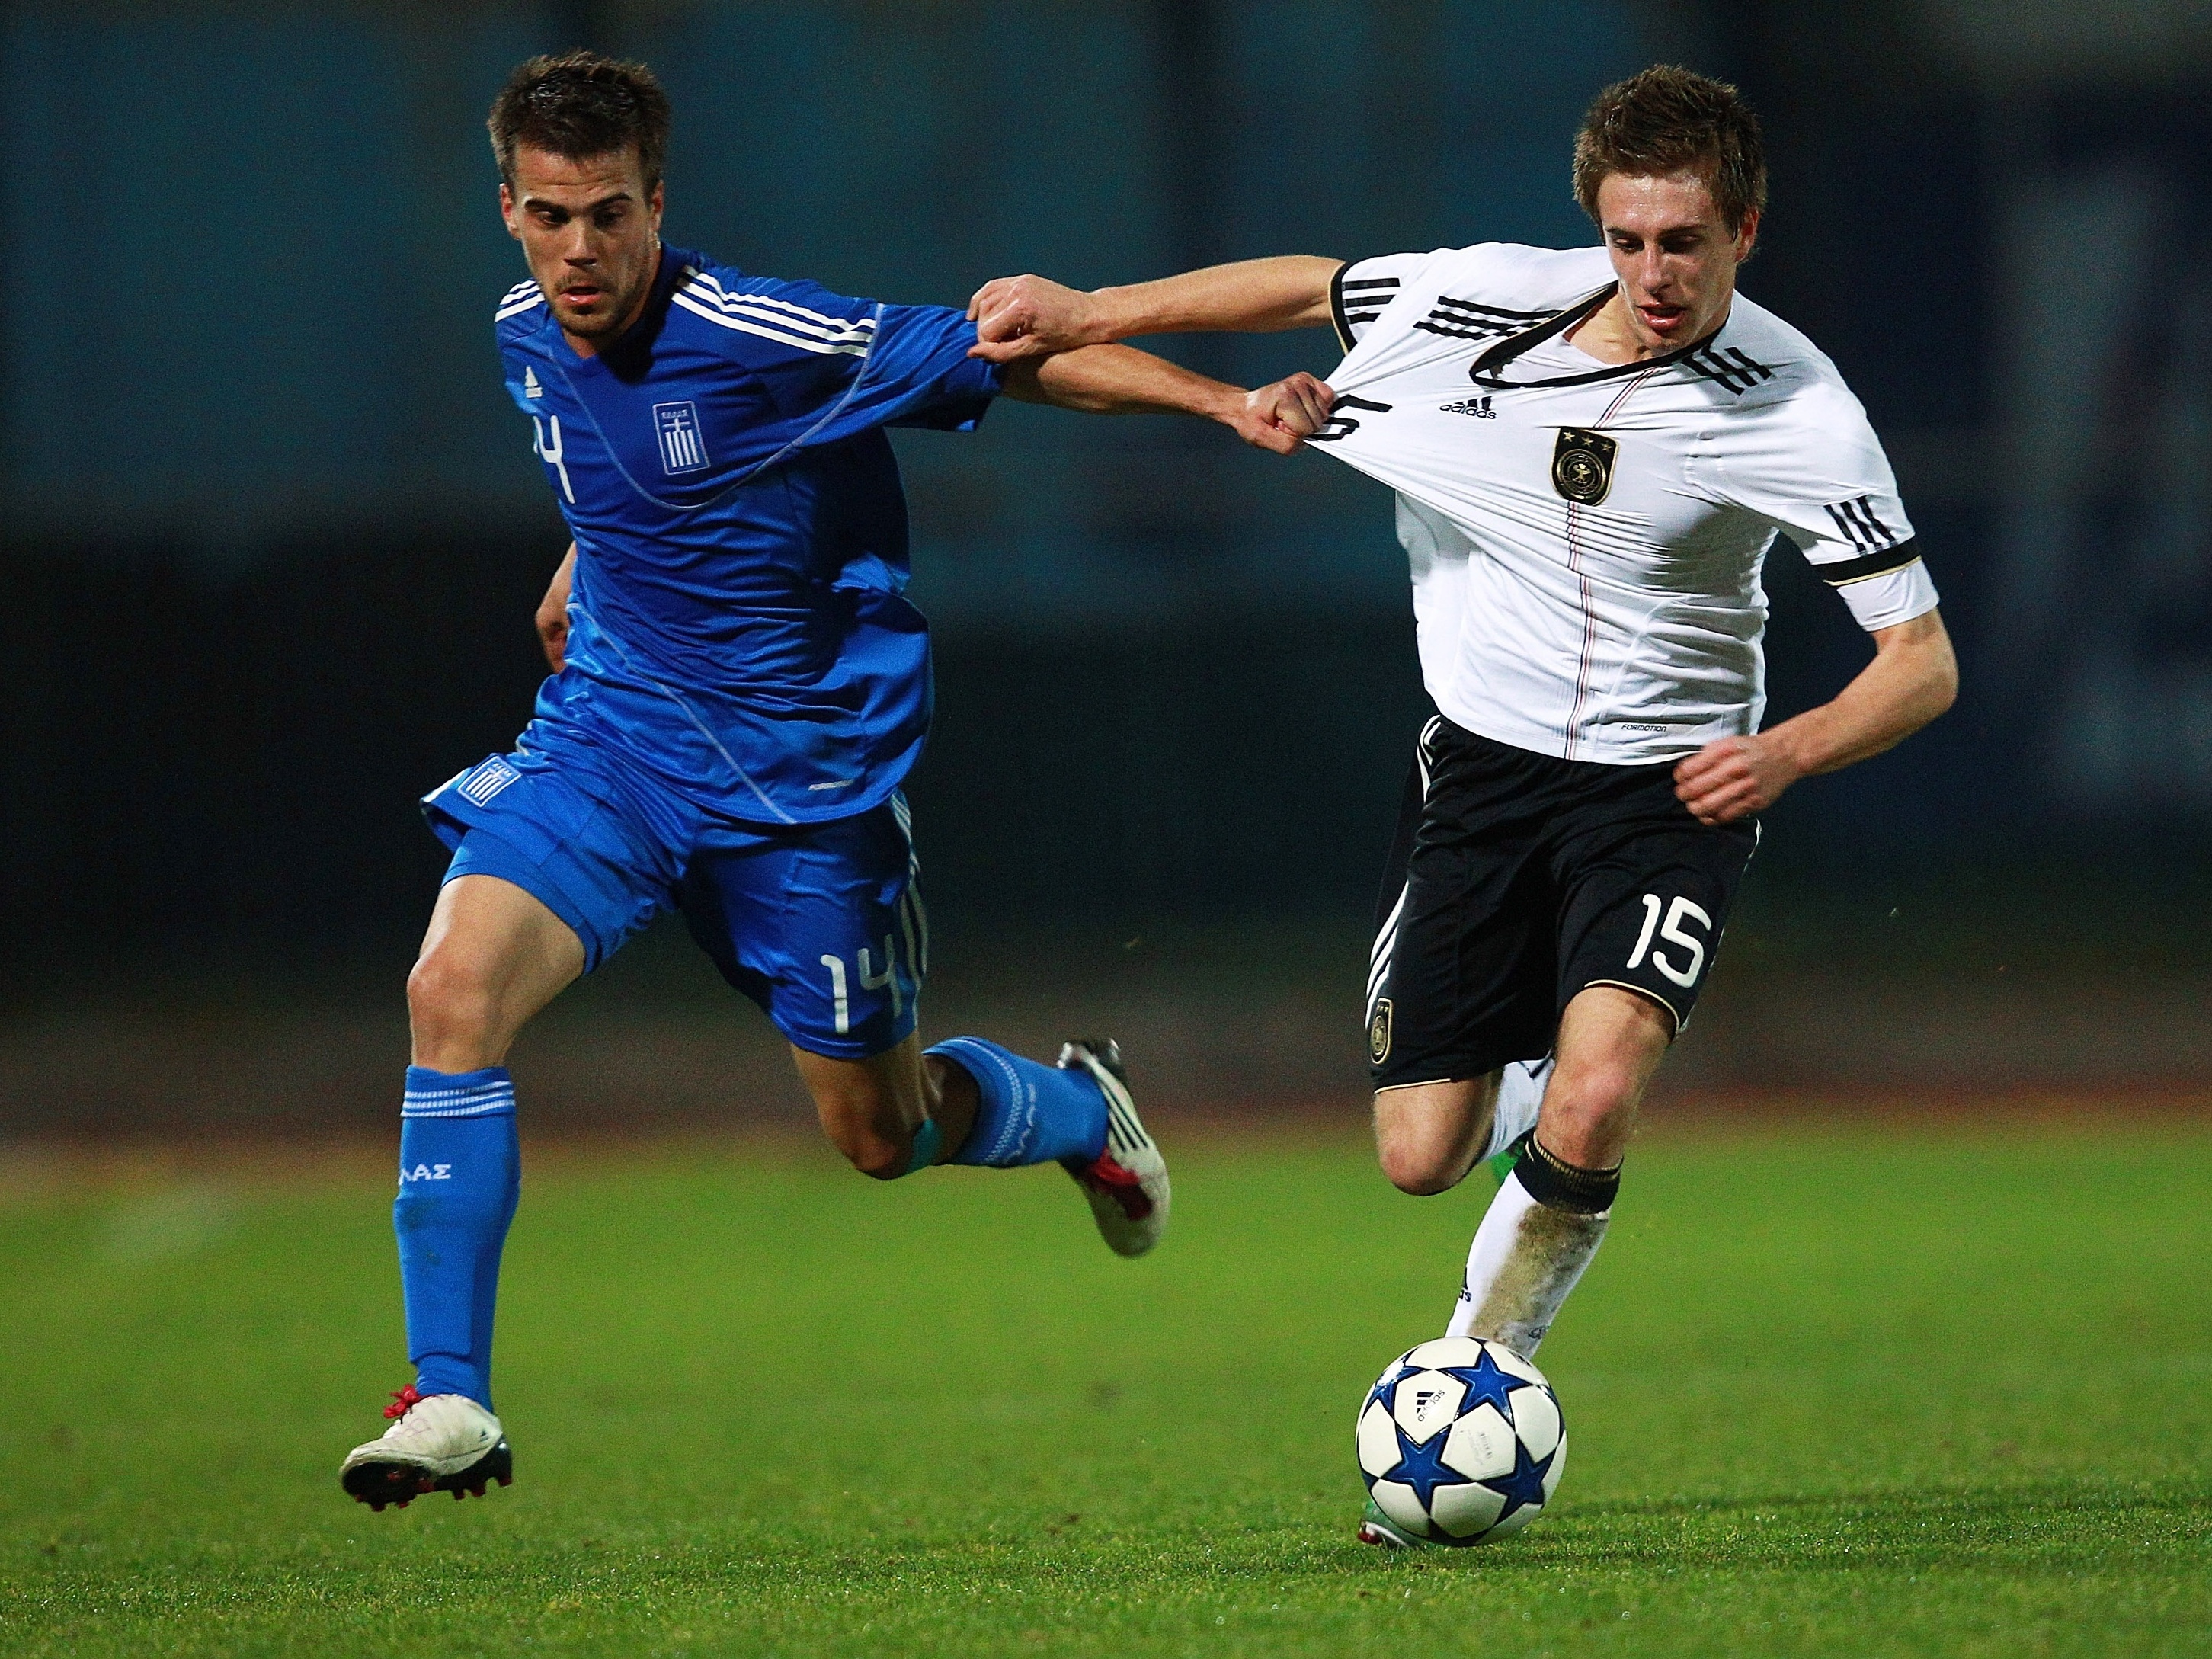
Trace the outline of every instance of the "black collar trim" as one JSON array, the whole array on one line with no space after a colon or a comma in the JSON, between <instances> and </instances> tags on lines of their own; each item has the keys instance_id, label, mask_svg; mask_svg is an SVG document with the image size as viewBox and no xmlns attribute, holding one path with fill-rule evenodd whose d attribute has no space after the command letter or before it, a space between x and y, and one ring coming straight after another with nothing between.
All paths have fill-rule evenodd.
<instances>
[{"instance_id":1,"label":"black collar trim","mask_svg":"<svg viewBox=\"0 0 2212 1659\"><path fill-rule=\"evenodd\" d=\"M1503 338L1482 353L1470 368L1469 378L1475 385L1495 390L1552 389L1586 385L1673 366L1715 340L1720 330L1660 356L1602 367L1589 372L1541 380L1516 382L1504 380L1499 371L1532 349L1585 321L1620 290L1614 282L1532 328Z\"/></svg>"}]
</instances>

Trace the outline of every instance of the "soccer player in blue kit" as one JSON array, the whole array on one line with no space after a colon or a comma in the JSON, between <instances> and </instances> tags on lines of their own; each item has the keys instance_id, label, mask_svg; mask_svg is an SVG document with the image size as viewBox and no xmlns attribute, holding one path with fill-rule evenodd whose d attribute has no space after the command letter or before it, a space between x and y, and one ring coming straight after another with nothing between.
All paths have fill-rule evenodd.
<instances>
[{"instance_id":1,"label":"soccer player in blue kit","mask_svg":"<svg viewBox=\"0 0 2212 1659\"><path fill-rule=\"evenodd\" d=\"M454 854L408 987L413 1052L404 1097L396 1225L414 1384L396 1394L388 1431L344 1459L344 1490L378 1509L435 1490L478 1493L513 1468L488 1382L497 1270L520 1186L510 1043L533 1014L661 912L677 909L728 981L761 1006L787 1037L829 1139L864 1174L892 1180L941 1163L1008 1167L1057 1162L1076 1179L1109 1247L1136 1256L1158 1243L1170 1207L1167 1169L1137 1116L1113 1042L1077 1040L1046 1065L971 1036L921 1048L915 1021L929 947L902 781L927 737L931 701L927 623L908 600L906 510L887 426L971 430L997 394L1100 412L1174 410L1218 419L1258 446L1286 453L1298 442L1268 401L1115 344L1000 368L973 355L977 332L959 310L850 300L808 282L760 277L659 242L668 102L644 68L580 52L522 64L492 106L503 215L531 271L495 311L505 377L574 538L540 617L554 670L514 750L474 765L425 799L427 817Z\"/></svg>"}]
</instances>

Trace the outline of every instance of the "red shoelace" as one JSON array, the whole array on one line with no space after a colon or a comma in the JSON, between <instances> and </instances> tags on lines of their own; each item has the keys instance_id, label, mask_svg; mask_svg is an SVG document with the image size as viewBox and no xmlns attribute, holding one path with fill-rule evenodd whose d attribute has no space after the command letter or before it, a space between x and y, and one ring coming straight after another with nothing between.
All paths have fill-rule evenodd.
<instances>
[{"instance_id":1,"label":"red shoelace","mask_svg":"<svg viewBox=\"0 0 2212 1659\"><path fill-rule=\"evenodd\" d=\"M396 1419L403 1417L412 1406L422 1399L414 1385L410 1384L392 1394L393 1403L384 1409L383 1415L386 1419Z\"/></svg>"}]
</instances>

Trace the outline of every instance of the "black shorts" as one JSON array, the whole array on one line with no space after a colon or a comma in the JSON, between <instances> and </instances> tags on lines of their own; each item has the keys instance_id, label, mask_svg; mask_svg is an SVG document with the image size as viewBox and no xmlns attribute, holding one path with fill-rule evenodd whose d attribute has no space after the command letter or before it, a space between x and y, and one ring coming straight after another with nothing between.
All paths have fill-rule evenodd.
<instances>
[{"instance_id":1,"label":"black shorts","mask_svg":"<svg viewBox=\"0 0 2212 1659\"><path fill-rule=\"evenodd\" d=\"M1755 819L1712 828L1700 823L1675 797L1671 764L1624 766L1556 759L1484 738L1437 716L1421 736L1380 899L1366 1011L1369 1054L1376 1089L1483 1076L1510 1060L1538 1059L1552 1051L1559 1015L1574 995L1592 985L1617 985L1644 994L1668 1012L1677 1032L1685 1025L1717 949L1737 885L1759 838Z\"/></svg>"}]
</instances>

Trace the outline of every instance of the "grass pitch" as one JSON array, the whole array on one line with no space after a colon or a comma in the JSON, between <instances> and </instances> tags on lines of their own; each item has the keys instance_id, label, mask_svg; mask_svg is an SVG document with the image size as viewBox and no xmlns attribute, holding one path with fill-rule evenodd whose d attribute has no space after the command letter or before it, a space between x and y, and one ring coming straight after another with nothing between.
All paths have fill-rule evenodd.
<instances>
[{"instance_id":1,"label":"grass pitch","mask_svg":"<svg viewBox=\"0 0 2212 1659\"><path fill-rule=\"evenodd\" d=\"M2145 1655L2212 1652L2212 1132L2199 1127L1909 1128L1660 1132L1639 1146L1610 1241L1541 1358L1568 1413L1571 1462L1553 1512L1505 1545L1387 1557L1354 1544L1353 1407L1384 1359L1440 1328L1486 1183L1428 1201L1390 1194L1356 1133L1176 1139L1176 1225L1155 1260L1110 1259L1059 1173L946 1172L884 1189L842 1172L825 1150L776 1145L567 1152L534 1160L508 1256L498 1399L517 1449L514 1488L375 1516L341 1498L335 1467L404 1377L382 1155L256 1176L17 1180L0 1195L0 1650L10 1654L511 1653L874 1655Z\"/></svg>"}]
</instances>

